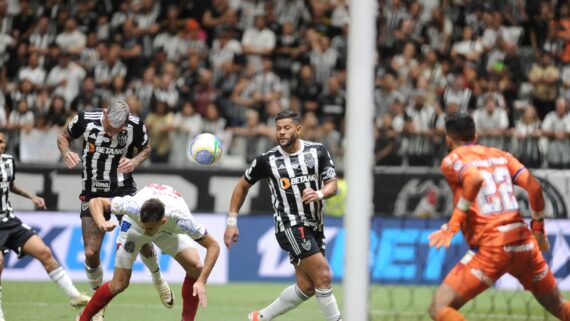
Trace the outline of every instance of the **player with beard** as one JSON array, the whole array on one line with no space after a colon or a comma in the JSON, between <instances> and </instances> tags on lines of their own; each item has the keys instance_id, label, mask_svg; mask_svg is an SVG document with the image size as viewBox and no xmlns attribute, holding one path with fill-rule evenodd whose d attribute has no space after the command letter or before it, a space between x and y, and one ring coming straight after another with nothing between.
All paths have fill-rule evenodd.
<instances>
[{"instance_id":1,"label":"player with beard","mask_svg":"<svg viewBox=\"0 0 570 321\"><path fill-rule=\"evenodd\" d=\"M267 179L272 195L276 238L281 248L288 253L296 273L296 284L286 287L275 301L262 310L251 312L248 317L250 321L263 321L270 320L291 310L314 295L327 321L338 321L342 319L331 285L331 271L324 254L325 244L324 239L323 200L335 196L337 192L336 174L334 164L328 152L322 144L299 139L301 128L299 114L289 111L285 111L275 115L276 135L279 145L256 158L236 185L232 194L224 241L228 249L238 240L239 232L237 224L237 216L251 186L261 179Z\"/></svg>"}]
</instances>

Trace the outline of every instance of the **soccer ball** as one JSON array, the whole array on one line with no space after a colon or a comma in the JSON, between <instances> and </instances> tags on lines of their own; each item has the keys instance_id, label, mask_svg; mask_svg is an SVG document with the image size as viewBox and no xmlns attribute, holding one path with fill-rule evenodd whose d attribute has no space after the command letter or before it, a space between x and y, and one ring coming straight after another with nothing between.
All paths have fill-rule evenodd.
<instances>
[{"instance_id":1,"label":"soccer ball","mask_svg":"<svg viewBox=\"0 0 570 321\"><path fill-rule=\"evenodd\" d=\"M221 142L215 135L208 133L203 133L196 136L190 143L188 147L187 153L188 157L196 163L200 165L207 166L212 165L218 161L221 157L223 152L223 146Z\"/></svg>"}]
</instances>

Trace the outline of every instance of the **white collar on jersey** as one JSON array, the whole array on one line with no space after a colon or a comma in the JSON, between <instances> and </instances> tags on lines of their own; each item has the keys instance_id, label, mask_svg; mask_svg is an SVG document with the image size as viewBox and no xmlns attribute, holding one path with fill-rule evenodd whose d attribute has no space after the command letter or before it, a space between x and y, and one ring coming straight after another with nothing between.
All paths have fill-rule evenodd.
<instances>
[{"instance_id":1,"label":"white collar on jersey","mask_svg":"<svg viewBox=\"0 0 570 321\"><path fill-rule=\"evenodd\" d=\"M289 153L284 150L279 144L278 146L278 150L284 155L288 156L292 156L297 155L303 151L305 146L305 142L304 140L300 140L301 144L300 145L300 149L297 151L293 153Z\"/></svg>"}]
</instances>

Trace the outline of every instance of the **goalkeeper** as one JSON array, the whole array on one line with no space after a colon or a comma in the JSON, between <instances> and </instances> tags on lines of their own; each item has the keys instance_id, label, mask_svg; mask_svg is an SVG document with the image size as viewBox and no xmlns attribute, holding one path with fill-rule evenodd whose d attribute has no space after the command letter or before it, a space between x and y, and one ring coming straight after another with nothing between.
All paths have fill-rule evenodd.
<instances>
[{"instance_id":1,"label":"goalkeeper","mask_svg":"<svg viewBox=\"0 0 570 321\"><path fill-rule=\"evenodd\" d=\"M431 318L438 321L457 321L466 320L458 310L467 302L494 284L503 274L508 273L517 278L527 291L531 291L539 303L553 315L564 321L570 321L570 304L564 300L553 275L540 252L549 250L549 244L544 231L544 200L541 185L520 162L510 154L495 148L476 145L477 136L473 119L466 112L449 115L446 121L446 142L451 151L442 162L441 169L453 192L455 209L449 222L429 236L430 246L449 247L452 237L461 229L470 249L457 265L451 270L435 293L429 311ZM530 230L519 213L517 200L514 193L513 184L519 185L528 192L532 216Z\"/></svg>"}]
</instances>

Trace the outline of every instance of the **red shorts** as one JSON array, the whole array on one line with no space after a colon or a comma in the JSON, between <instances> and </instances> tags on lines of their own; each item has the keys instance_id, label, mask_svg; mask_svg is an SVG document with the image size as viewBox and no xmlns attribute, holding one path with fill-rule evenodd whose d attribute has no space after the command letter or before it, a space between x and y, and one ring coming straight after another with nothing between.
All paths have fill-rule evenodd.
<instances>
[{"instance_id":1,"label":"red shorts","mask_svg":"<svg viewBox=\"0 0 570 321\"><path fill-rule=\"evenodd\" d=\"M527 240L500 247L488 247L482 248L477 252L469 251L455 267L447 275L444 282L456 291L465 300L470 300L494 284L503 274L508 273L519 280L526 290L538 295L551 292L556 286L556 281L538 248L535 240Z\"/></svg>"}]
</instances>

